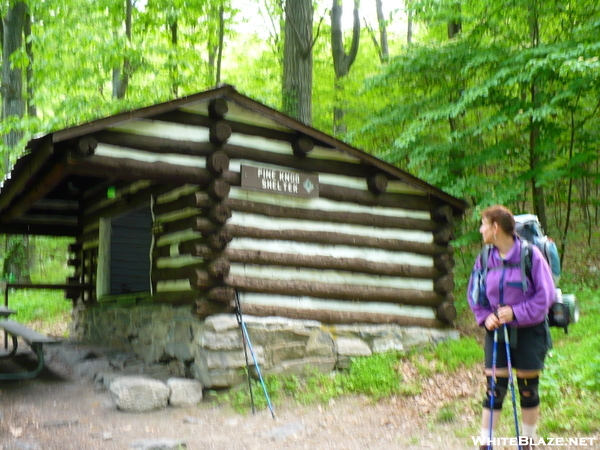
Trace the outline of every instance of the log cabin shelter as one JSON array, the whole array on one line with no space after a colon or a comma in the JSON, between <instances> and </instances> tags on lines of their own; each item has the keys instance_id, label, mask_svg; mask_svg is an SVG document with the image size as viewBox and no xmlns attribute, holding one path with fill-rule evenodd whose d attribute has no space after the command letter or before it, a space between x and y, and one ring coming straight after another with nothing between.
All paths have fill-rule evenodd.
<instances>
[{"instance_id":1,"label":"log cabin shelter","mask_svg":"<svg viewBox=\"0 0 600 450\"><path fill-rule=\"evenodd\" d=\"M26 153L17 161L0 188L0 233L73 237L68 264L74 269L65 289L65 296L86 309L105 302L190 305L200 319L219 313L233 312L238 298L245 314L318 320L324 323L388 323L443 328L455 318L452 240L455 222L464 214L467 203L392 165L295 120L236 91L233 86L225 85L193 95L89 122L35 138L28 143Z\"/></svg>"}]
</instances>

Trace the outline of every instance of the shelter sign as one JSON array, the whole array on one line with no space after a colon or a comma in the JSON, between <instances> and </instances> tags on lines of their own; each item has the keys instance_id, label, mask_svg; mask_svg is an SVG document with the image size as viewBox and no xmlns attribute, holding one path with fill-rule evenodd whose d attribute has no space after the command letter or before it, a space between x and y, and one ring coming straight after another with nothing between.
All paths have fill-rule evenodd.
<instances>
[{"instance_id":1,"label":"shelter sign","mask_svg":"<svg viewBox=\"0 0 600 450\"><path fill-rule=\"evenodd\" d=\"M242 187L250 189L295 196L308 197L319 197L319 186L318 175L314 174L261 167L241 165L241 181Z\"/></svg>"}]
</instances>

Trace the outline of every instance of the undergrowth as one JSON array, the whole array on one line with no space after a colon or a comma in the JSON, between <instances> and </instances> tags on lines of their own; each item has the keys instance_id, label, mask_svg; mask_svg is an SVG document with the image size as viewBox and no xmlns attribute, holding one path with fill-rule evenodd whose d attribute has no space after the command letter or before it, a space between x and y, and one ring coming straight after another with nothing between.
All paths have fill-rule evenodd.
<instances>
[{"instance_id":1,"label":"undergrowth","mask_svg":"<svg viewBox=\"0 0 600 450\"><path fill-rule=\"evenodd\" d=\"M348 369L327 374L316 371L299 376L267 376L265 380L267 391L275 405L287 399L300 404L325 404L335 398L347 395L361 395L376 401L396 395L407 396L418 395L422 384L436 372L452 377L463 370L481 366L483 359L483 349L473 336L465 336L457 340L446 341L434 347L414 350L406 353L389 353L353 358ZM600 430L600 375L600 298L595 290L584 289L577 294L582 312L579 323L571 325L569 333L565 334L562 329L552 328L554 347L549 354L541 381L542 416L539 429L540 436L564 433L571 435L595 433ZM479 416L480 402L479 394L483 395L485 379L482 375L482 389L471 398L461 399L452 404L442 404L432 419L437 422L454 422L460 410ZM247 384L230 391L226 398L237 412L243 413L249 411L250 399ZM508 417L512 407L510 397L506 402L506 410L499 432L511 435L514 424ZM257 408L266 408L267 404L260 383L253 379L254 402ZM400 367L409 362L418 372L418 380L403 380ZM468 434L479 430L463 430L455 432Z\"/></svg>"}]
</instances>

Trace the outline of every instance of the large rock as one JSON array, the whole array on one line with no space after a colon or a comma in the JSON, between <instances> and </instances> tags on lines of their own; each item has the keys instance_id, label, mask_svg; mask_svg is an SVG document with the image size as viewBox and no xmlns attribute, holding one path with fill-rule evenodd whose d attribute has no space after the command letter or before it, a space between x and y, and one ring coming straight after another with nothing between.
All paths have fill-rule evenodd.
<instances>
[{"instance_id":1,"label":"large rock","mask_svg":"<svg viewBox=\"0 0 600 450\"><path fill-rule=\"evenodd\" d=\"M130 447L133 450L177 450L186 449L187 445L185 442L178 439L163 438L161 439L155 439L139 440L134 442Z\"/></svg>"},{"instance_id":2,"label":"large rock","mask_svg":"<svg viewBox=\"0 0 600 450\"><path fill-rule=\"evenodd\" d=\"M141 376L125 376L114 379L110 385L110 391L118 409L131 412L143 412L166 407L168 402L170 391L167 385L161 381Z\"/></svg>"},{"instance_id":3,"label":"large rock","mask_svg":"<svg viewBox=\"0 0 600 450\"><path fill-rule=\"evenodd\" d=\"M197 405L203 399L203 387L200 381L182 378L169 378L166 385L170 388L169 405L176 407L188 407Z\"/></svg>"}]
</instances>

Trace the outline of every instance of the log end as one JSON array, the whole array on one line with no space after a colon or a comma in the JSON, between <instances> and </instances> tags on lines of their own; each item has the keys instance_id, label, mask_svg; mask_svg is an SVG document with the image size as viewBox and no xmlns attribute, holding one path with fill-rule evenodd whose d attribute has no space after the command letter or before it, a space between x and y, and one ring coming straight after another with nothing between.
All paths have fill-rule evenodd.
<instances>
[{"instance_id":1,"label":"log end","mask_svg":"<svg viewBox=\"0 0 600 450\"><path fill-rule=\"evenodd\" d=\"M439 305L436 309L436 318L442 322L447 323L447 324L452 323L456 319L457 313L456 309L452 301L445 301Z\"/></svg>"},{"instance_id":2,"label":"log end","mask_svg":"<svg viewBox=\"0 0 600 450\"><path fill-rule=\"evenodd\" d=\"M292 147L294 155L299 156L306 156L309 152L313 150L315 143L308 137L304 136L300 136L292 141Z\"/></svg>"},{"instance_id":3,"label":"log end","mask_svg":"<svg viewBox=\"0 0 600 450\"><path fill-rule=\"evenodd\" d=\"M211 173L216 174L221 174L228 170L229 170L230 158L222 151L216 151L207 158L207 168Z\"/></svg>"},{"instance_id":4,"label":"log end","mask_svg":"<svg viewBox=\"0 0 600 450\"><path fill-rule=\"evenodd\" d=\"M378 173L369 177L367 181L368 190L375 194L382 194L386 192L388 184L388 180L386 176L382 173Z\"/></svg>"},{"instance_id":5,"label":"log end","mask_svg":"<svg viewBox=\"0 0 600 450\"><path fill-rule=\"evenodd\" d=\"M228 105L225 99L220 98L218 99L214 99L209 102L208 109L209 117L216 120L220 120L224 118L228 111Z\"/></svg>"},{"instance_id":6,"label":"log end","mask_svg":"<svg viewBox=\"0 0 600 450\"><path fill-rule=\"evenodd\" d=\"M217 145L221 145L225 144L230 137L232 133L232 129L228 124L223 121L219 121L214 124L210 127L209 134L209 139L212 144Z\"/></svg>"},{"instance_id":7,"label":"log end","mask_svg":"<svg viewBox=\"0 0 600 450\"><path fill-rule=\"evenodd\" d=\"M77 144L77 153L84 156L93 155L98 145L98 141L94 138L89 136L87 137L80 138Z\"/></svg>"},{"instance_id":8,"label":"log end","mask_svg":"<svg viewBox=\"0 0 600 450\"><path fill-rule=\"evenodd\" d=\"M230 184L225 181L226 180L220 179L216 179L208 186L207 191L210 197L216 200L221 200L227 198L229 194L230 190Z\"/></svg>"}]
</instances>

